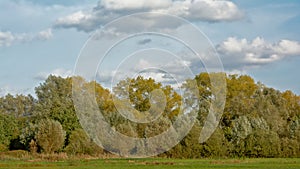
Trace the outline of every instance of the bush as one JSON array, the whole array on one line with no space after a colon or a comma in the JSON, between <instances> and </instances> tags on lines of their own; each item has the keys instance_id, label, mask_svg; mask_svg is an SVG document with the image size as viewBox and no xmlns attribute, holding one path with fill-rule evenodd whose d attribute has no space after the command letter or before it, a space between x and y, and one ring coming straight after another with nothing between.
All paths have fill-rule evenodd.
<instances>
[{"instance_id":1,"label":"bush","mask_svg":"<svg viewBox=\"0 0 300 169\"><path fill-rule=\"evenodd\" d=\"M210 138L206 141L206 146L207 144L209 152L209 156L218 157L223 157L227 156L228 151L229 147L229 144L224 135L223 130L218 127L214 132Z\"/></svg>"},{"instance_id":2,"label":"bush","mask_svg":"<svg viewBox=\"0 0 300 169\"><path fill-rule=\"evenodd\" d=\"M271 131L261 130L257 130L248 136L245 140L245 151L247 156L250 157L276 157L280 155L280 138L279 138L277 133Z\"/></svg>"},{"instance_id":3,"label":"bush","mask_svg":"<svg viewBox=\"0 0 300 169\"><path fill-rule=\"evenodd\" d=\"M48 153L52 153L56 152L61 149L64 144L66 133L62 128L62 125L57 121L52 120L48 119L43 119L45 120L41 120L38 125L38 130L35 136L36 141L38 145L42 148L43 152Z\"/></svg>"},{"instance_id":4,"label":"bush","mask_svg":"<svg viewBox=\"0 0 300 169\"><path fill-rule=\"evenodd\" d=\"M92 141L85 132L84 130L80 129L75 129L71 134L69 138L69 143L65 149L65 151L69 154L75 155L76 154L83 154L96 155L104 152L103 151L103 150Z\"/></svg>"},{"instance_id":5,"label":"bush","mask_svg":"<svg viewBox=\"0 0 300 169\"><path fill-rule=\"evenodd\" d=\"M284 157L298 157L299 151L300 150L299 143L298 144L297 140L286 138L282 138L281 141L281 156Z\"/></svg>"}]
</instances>

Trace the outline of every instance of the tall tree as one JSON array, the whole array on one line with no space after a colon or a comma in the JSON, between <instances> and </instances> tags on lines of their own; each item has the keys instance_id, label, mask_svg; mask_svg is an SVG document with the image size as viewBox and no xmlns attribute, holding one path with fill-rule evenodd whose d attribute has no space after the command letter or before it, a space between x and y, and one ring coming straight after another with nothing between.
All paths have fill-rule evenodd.
<instances>
[{"instance_id":1,"label":"tall tree","mask_svg":"<svg viewBox=\"0 0 300 169\"><path fill-rule=\"evenodd\" d=\"M114 95L116 96L115 103L120 102L119 106L124 106L124 110L129 110L136 118L149 116L154 117L161 114L161 119L152 119L157 120L157 124L142 123L131 126L136 126L136 131L139 137L147 137L150 135L152 136L156 134L161 131L159 130L155 133L152 131L147 131L147 129L151 129L152 125L156 126L160 123L160 128L165 128L162 126L167 126L171 125L166 120L170 121L175 120L177 115L180 113L181 100L181 96L173 89L169 86L162 86L162 84L157 82L152 78L146 79L141 76L140 77L120 81L114 89ZM126 109L128 103L132 108ZM125 100L130 102L121 102Z\"/></svg>"},{"instance_id":2,"label":"tall tree","mask_svg":"<svg viewBox=\"0 0 300 169\"><path fill-rule=\"evenodd\" d=\"M52 75L50 75L43 84L35 88L36 94L38 98L38 101L36 106L36 110L34 114L37 121L43 118L49 118L57 121L61 123L63 127L63 129L67 132L67 136L74 130L77 128L80 128L80 126L74 107L72 99L72 78L68 77L68 78L57 77Z\"/></svg>"}]
</instances>

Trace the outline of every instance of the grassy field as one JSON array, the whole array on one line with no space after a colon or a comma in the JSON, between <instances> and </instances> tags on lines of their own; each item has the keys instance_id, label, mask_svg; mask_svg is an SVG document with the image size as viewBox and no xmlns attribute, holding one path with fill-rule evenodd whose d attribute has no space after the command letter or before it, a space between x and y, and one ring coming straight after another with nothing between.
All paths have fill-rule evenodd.
<instances>
[{"instance_id":1,"label":"grassy field","mask_svg":"<svg viewBox=\"0 0 300 169\"><path fill-rule=\"evenodd\" d=\"M235 159L224 159L220 160L214 159L202 159L198 160L194 159L185 160L175 159L155 159L112 159L90 160L74 160L59 162L44 162L31 160L27 161L13 161L9 160L5 161L0 161L0 168L3 169L141 169L180 169L184 168L191 169L300 169L300 159Z\"/></svg>"}]
</instances>

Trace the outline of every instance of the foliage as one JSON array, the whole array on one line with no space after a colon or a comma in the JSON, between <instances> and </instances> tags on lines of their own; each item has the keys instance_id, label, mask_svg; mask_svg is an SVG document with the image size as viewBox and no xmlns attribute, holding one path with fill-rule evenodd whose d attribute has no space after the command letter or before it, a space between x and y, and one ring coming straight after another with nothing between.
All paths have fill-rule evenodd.
<instances>
[{"instance_id":1,"label":"foliage","mask_svg":"<svg viewBox=\"0 0 300 169\"><path fill-rule=\"evenodd\" d=\"M52 120L48 119L42 119L38 124L38 129L36 134L35 137L37 143L42 149L45 153L52 153L56 152L61 149L64 144L65 138L65 132L62 128L61 124L57 121Z\"/></svg>"},{"instance_id":2,"label":"foliage","mask_svg":"<svg viewBox=\"0 0 300 169\"><path fill-rule=\"evenodd\" d=\"M161 112L161 117L157 119L154 123L145 123L133 124L129 121L117 115L114 118L119 120L113 122L118 130L118 125L123 125L122 129L125 125L134 126L134 131L129 131L130 134L136 133L138 137L145 138L151 137L161 133L163 128L169 127L170 121L174 120L176 116L180 113L181 100L181 96L173 89L169 86L162 86L162 84L154 81L154 79L144 79L141 75L136 78L132 79L128 79L120 81L114 89L115 101L120 107L119 111L128 110L131 112L136 119L143 119L143 118L160 116ZM150 104L154 102L157 104ZM130 130L133 128L129 126ZM151 131L154 127L156 129ZM162 104L165 102L167 104Z\"/></svg>"},{"instance_id":3,"label":"foliage","mask_svg":"<svg viewBox=\"0 0 300 169\"><path fill-rule=\"evenodd\" d=\"M248 136L245 140L245 152L247 156L252 157L275 157L279 155L280 153L280 140L277 133L273 132L274 131L257 130Z\"/></svg>"},{"instance_id":4,"label":"foliage","mask_svg":"<svg viewBox=\"0 0 300 169\"><path fill-rule=\"evenodd\" d=\"M9 148L10 143L13 139L17 138L18 134L18 130L17 121L13 116L1 113L0 114L0 152L3 151L8 150Z\"/></svg>"},{"instance_id":5,"label":"foliage","mask_svg":"<svg viewBox=\"0 0 300 169\"><path fill-rule=\"evenodd\" d=\"M94 94L99 108L105 119L115 130L130 137L149 138L157 135L167 130L181 113L182 99L185 99L198 115L195 125L186 137L170 150L160 155L161 157L184 158L223 157L300 157L300 97L291 91L282 92L268 87L246 75L226 75L227 89L225 109L218 127L211 137L204 143L199 144L199 136L212 103L217 96L213 95L212 89L220 92L224 89L218 87L213 89L210 77L221 77L225 73L201 73L193 79L188 79L183 85L182 90L189 88L195 82L200 96L196 102L199 109L195 109L193 97L190 92L178 94L171 86L165 86L151 78L147 79L140 76L136 78L121 80L111 91L103 87L95 81L88 82L80 77L75 77L81 84L82 90ZM37 98L30 96L19 95L13 96L9 94L4 97L0 98L0 151L23 149L34 152L38 149L48 153L63 151L69 154L87 154L94 155L106 153L97 146L85 133L81 127L74 108L72 97L72 78L64 78L51 75L35 89ZM149 123L137 123L125 118L117 108L119 105L121 109L129 110L136 119L142 119L149 116L160 117ZM108 148L111 144L119 144L118 140L114 143L107 143ZM124 143L123 147L130 147ZM171 138L165 138L166 142ZM128 148L129 152L134 151Z\"/></svg>"},{"instance_id":6,"label":"foliage","mask_svg":"<svg viewBox=\"0 0 300 169\"><path fill-rule=\"evenodd\" d=\"M74 130L77 128L81 128L77 118L73 104L72 97L72 78L66 78L58 77L50 75L45 82L35 89L38 100L34 114L35 121L39 121L39 119L45 118L49 118L60 122L67 134L67 137Z\"/></svg>"},{"instance_id":7,"label":"foliage","mask_svg":"<svg viewBox=\"0 0 300 169\"><path fill-rule=\"evenodd\" d=\"M65 149L65 150L67 153L75 155L76 154L84 154L95 155L103 153L103 150L94 143L87 135L83 129L77 129L73 131L72 132L69 139L69 143Z\"/></svg>"}]
</instances>

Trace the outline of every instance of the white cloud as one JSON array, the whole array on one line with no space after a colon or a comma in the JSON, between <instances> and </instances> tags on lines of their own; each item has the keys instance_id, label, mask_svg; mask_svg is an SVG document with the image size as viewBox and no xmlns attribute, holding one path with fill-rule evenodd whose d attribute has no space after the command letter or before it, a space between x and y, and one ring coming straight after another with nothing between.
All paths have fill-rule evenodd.
<instances>
[{"instance_id":1,"label":"white cloud","mask_svg":"<svg viewBox=\"0 0 300 169\"><path fill-rule=\"evenodd\" d=\"M3 23L0 27L0 47L9 46L18 43L31 42L37 40L47 40L53 37L52 28L50 28L43 30L43 28L46 28L50 25L60 16L64 16L69 13L71 13L80 9L90 9L95 5L89 0L66 0L68 1L55 0L0 0L0 19ZM22 32L25 30L32 30L32 32ZM98 0L93 0L95 4Z\"/></svg>"},{"instance_id":2,"label":"white cloud","mask_svg":"<svg viewBox=\"0 0 300 169\"><path fill-rule=\"evenodd\" d=\"M72 70L68 70L61 68L57 68L59 69L56 69L49 73L50 72L41 72L37 74L34 78L37 80L43 80L48 79L46 78L50 75L59 76L64 78L72 76Z\"/></svg>"},{"instance_id":3,"label":"white cloud","mask_svg":"<svg viewBox=\"0 0 300 169\"><path fill-rule=\"evenodd\" d=\"M119 17L135 13L136 12L157 12L180 16L195 21L206 21L210 22L231 21L237 20L243 18L243 12L233 2L225 0L157 0L153 1L145 0L103 0L99 1L98 5L90 11L79 11L64 17L58 18L55 23L53 27L60 28L76 28L77 30L89 32L94 30L107 23ZM143 22L147 22L147 19L144 18Z\"/></svg>"},{"instance_id":4,"label":"white cloud","mask_svg":"<svg viewBox=\"0 0 300 169\"><path fill-rule=\"evenodd\" d=\"M65 17L59 18L57 20L55 25L58 27L81 27L77 29L81 29L85 30L85 26L83 25L89 25L88 23L92 16L90 15L92 14L84 13L83 11L79 11Z\"/></svg>"},{"instance_id":5,"label":"white cloud","mask_svg":"<svg viewBox=\"0 0 300 169\"><path fill-rule=\"evenodd\" d=\"M0 47L5 46L10 46L13 42L15 39L15 38L11 32L1 32L0 30Z\"/></svg>"},{"instance_id":6,"label":"white cloud","mask_svg":"<svg viewBox=\"0 0 300 169\"><path fill-rule=\"evenodd\" d=\"M98 3L106 9L113 10L124 10L141 9L151 9L164 8L168 7L172 5L172 0L102 0Z\"/></svg>"},{"instance_id":7,"label":"white cloud","mask_svg":"<svg viewBox=\"0 0 300 169\"><path fill-rule=\"evenodd\" d=\"M52 38L53 36L52 29L49 28L49 29L44 30L39 32L36 37L37 37L37 39L43 40L47 40Z\"/></svg>"},{"instance_id":8,"label":"white cloud","mask_svg":"<svg viewBox=\"0 0 300 169\"><path fill-rule=\"evenodd\" d=\"M35 40L47 40L52 38L53 36L52 31L50 28L39 32L35 34L27 33L18 33L20 34L9 32L11 31L4 32L0 31L0 47L7 47L12 45L13 44L18 43L22 43L31 42Z\"/></svg>"},{"instance_id":9,"label":"white cloud","mask_svg":"<svg viewBox=\"0 0 300 169\"><path fill-rule=\"evenodd\" d=\"M256 37L254 40L250 41L246 39L239 39L235 37L230 37L216 47L218 52L219 52L222 59L223 63L227 69L231 69L244 68L248 66L257 66L266 64L274 62L286 58L284 57L296 56L300 56L300 43L296 41L288 40L281 40L276 43L271 43L266 41L260 37Z\"/></svg>"},{"instance_id":10,"label":"white cloud","mask_svg":"<svg viewBox=\"0 0 300 169\"><path fill-rule=\"evenodd\" d=\"M167 13L184 17L188 18L186 19L200 20L212 22L225 21L230 21L237 20L242 18L244 14L243 13L233 2L224 0L185 0L183 1L174 1L172 5L169 8L165 9L157 10L160 12Z\"/></svg>"},{"instance_id":11,"label":"white cloud","mask_svg":"<svg viewBox=\"0 0 300 169\"><path fill-rule=\"evenodd\" d=\"M144 76L142 77L149 79L147 78L151 78L153 79L157 82L159 82L166 85L175 84L176 84L178 79L174 79L176 78L172 76L166 72L159 72L151 71L147 70L149 71L144 71L139 73L139 74L136 75L140 76Z\"/></svg>"},{"instance_id":12,"label":"white cloud","mask_svg":"<svg viewBox=\"0 0 300 169\"><path fill-rule=\"evenodd\" d=\"M99 10L95 9L91 11L81 11L81 10L71 14L64 17L61 17L57 19L53 26L55 28L74 28L80 31L90 32L98 28L105 23L107 23L112 20L120 16L114 13L107 13L104 11Z\"/></svg>"},{"instance_id":13,"label":"white cloud","mask_svg":"<svg viewBox=\"0 0 300 169\"><path fill-rule=\"evenodd\" d=\"M282 54L283 55L299 55L300 53L300 43L295 41L286 40L282 40L275 46L274 50L278 53Z\"/></svg>"},{"instance_id":14,"label":"white cloud","mask_svg":"<svg viewBox=\"0 0 300 169\"><path fill-rule=\"evenodd\" d=\"M241 75L246 74L248 73L244 70L232 69L234 70L229 70L225 72L228 74L236 74Z\"/></svg>"},{"instance_id":15,"label":"white cloud","mask_svg":"<svg viewBox=\"0 0 300 169\"><path fill-rule=\"evenodd\" d=\"M179 59L170 60L166 63L161 63L158 59L156 63L152 60L147 60L142 58L131 62L124 67L122 67L118 70L106 71L99 71L96 78L100 83L106 87L110 88L111 86L115 86L118 82L127 78L135 78L138 76L142 76L145 78L151 78L158 82L162 83L164 85L170 85L177 88L188 78L194 78L189 71L191 63L191 60L177 60Z\"/></svg>"},{"instance_id":16,"label":"white cloud","mask_svg":"<svg viewBox=\"0 0 300 169\"><path fill-rule=\"evenodd\" d=\"M20 3L29 3L34 5L45 6L74 6L80 4L90 3L91 0L68 0L64 1L60 0L14 0L15 2Z\"/></svg>"},{"instance_id":17,"label":"white cloud","mask_svg":"<svg viewBox=\"0 0 300 169\"><path fill-rule=\"evenodd\" d=\"M102 83L110 83L114 77L115 75L115 71L106 71L104 72L97 72L96 76L96 80ZM117 79L118 81L122 79Z\"/></svg>"},{"instance_id":18,"label":"white cloud","mask_svg":"<svg viewBox=\"0 0 300 169\"><path fill-rule=\"evenodd\" d=\"M110 84L113 78L115 83L126 77L133 77L137 75L142 75L147 78L151 77L158 81L163 83L177 86L187 78L193 78L190 72L197 74L206 71L205 66L201 59L189 52L180 50L176 55L180 58L167 57L165 54L162 58L158 53L148 58L148 55L140 55L138 59L134 59L133 57L120 67L118 71L113 70L99 73L97 79L98 81L103 82L106 86L110 87ZM257 37L252 40L250 40L243 38L230 37L215 47L219 54L224 65L225 71L230 74L246 74L248 69L250 68L262 66L267 64L282 60L288 57L299 56L300 58L300 42L284 39L277 42L269 42L261 37ZM215 62L212 57L203 57L206 62ZM212 66L212 71L214 70ZM215 70L220 70L219 68Z\"/></svg>"}]
</instances>

